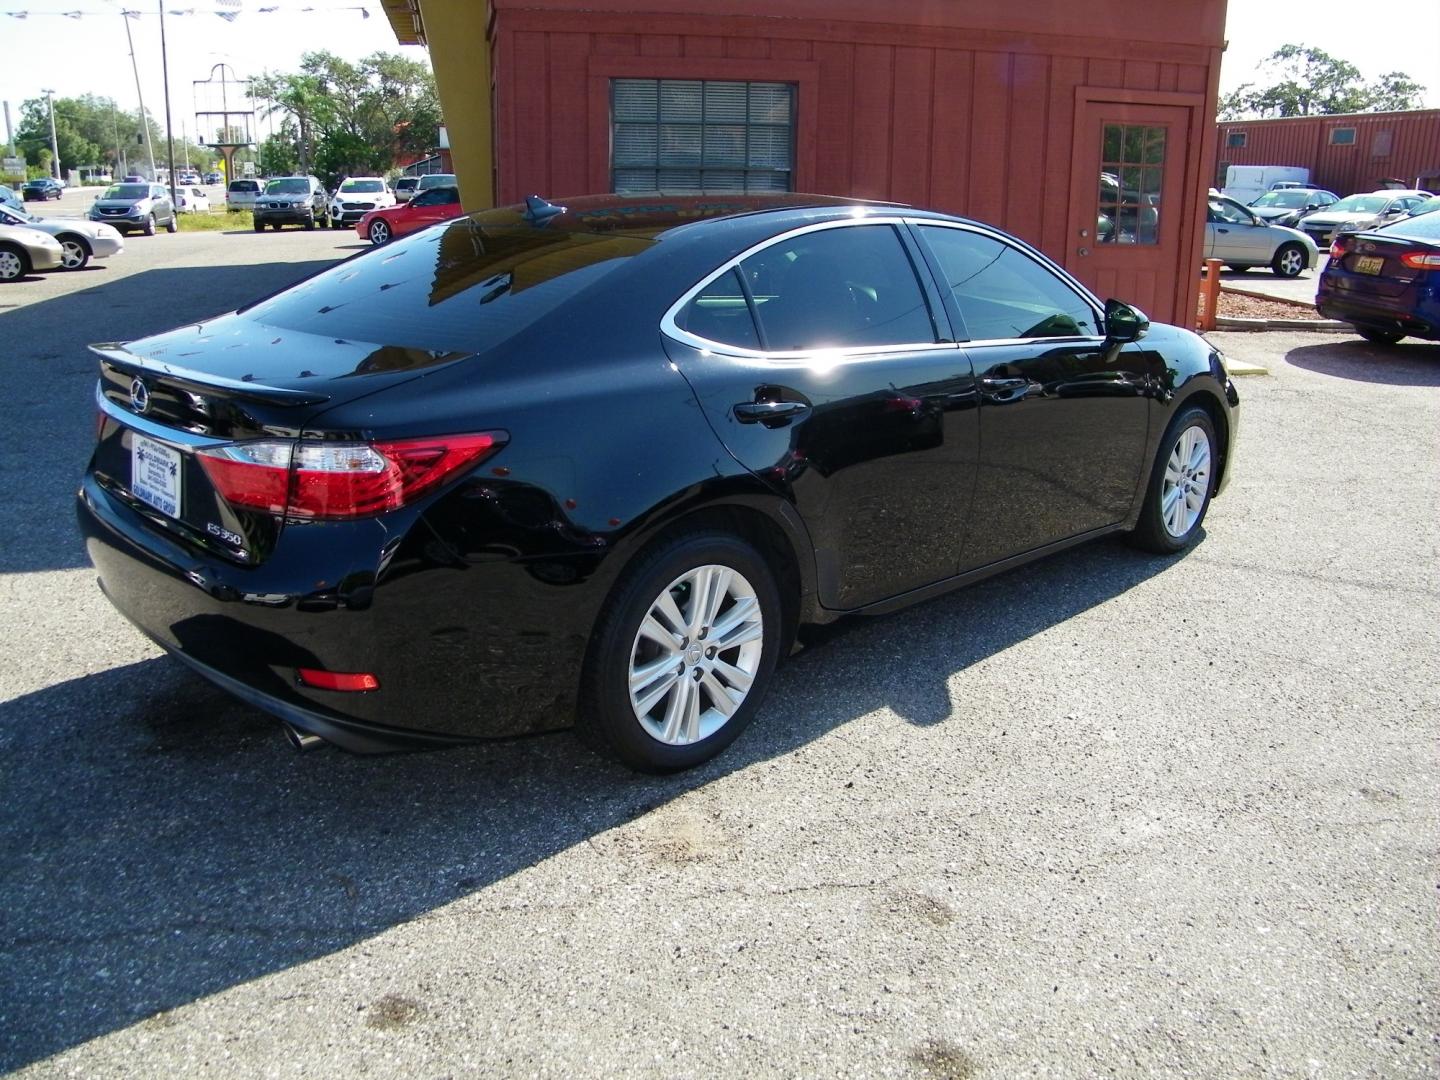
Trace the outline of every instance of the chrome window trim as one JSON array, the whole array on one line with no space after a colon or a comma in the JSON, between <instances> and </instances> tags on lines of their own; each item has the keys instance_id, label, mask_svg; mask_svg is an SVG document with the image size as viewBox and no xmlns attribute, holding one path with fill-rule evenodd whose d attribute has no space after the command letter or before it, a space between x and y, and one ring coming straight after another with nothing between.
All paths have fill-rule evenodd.
<instances>
[{"instance_id":1,"label":"chrome window trim","mask_svg":"<svg viewBox=\"0 0 1440 1080\"><path fill-rule=\"evenodd\" d=\"M858 207L854 217L802 226L767 239L739 253L687 290L666 312L660 323L661 332L671 339L705 353L752 360L814 362L818 357L833 362L918 351L1028 344L1038 341L1055 342L1104 342L1102 335L1084 335L1065 337L977 339L954 342L917 342L855 348L844 347L785 351L754 350L704 338L678 327L677 314L711 283L738 267L740 263L773 245L804 234L838 228L883 224L895 227L933 226L970 232L989 238L1031 260L1075 293L1091 310L1097 326L1104 326L1103 308L1096 297L1062 267L1017 245L1001 232L972 223L898 215L872 215ZM937 290L947 287L937 282Z\"/></svg>"},{"instance_id":2,"label":"chrome window trim","mask_svg":"<svg viewBox=\"0 0 1440 1080\"><path fill-rule=\"evenodd\" d=\"M813 362L817 357L836 361L909 352L960 348L957 343L931 341L857 347L840 347L782 351L755 350L703 338L679 327L675 318L699 292L752 256L774 245L805 234L833 229L872 225L904 227L907 219L898 215L873 215L858 206L851 218L826 221L798 227L762 241L743 251L707 275L689 289L667 310L660 323L661 332L673 340L703 352L744 359ZM916 280L917 289L929 307L923 283Z\"/></svg>"}]
</instances>

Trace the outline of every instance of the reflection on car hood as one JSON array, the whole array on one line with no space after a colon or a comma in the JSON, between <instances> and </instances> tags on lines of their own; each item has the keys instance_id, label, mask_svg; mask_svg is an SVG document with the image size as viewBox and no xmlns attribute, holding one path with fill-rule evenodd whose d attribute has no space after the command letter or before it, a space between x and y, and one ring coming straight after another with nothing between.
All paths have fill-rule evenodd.
<instances>
[{"instance_id":1,"label":"reflection on car hood","mask_svg":"<svg viewBox=\"0 0 1440 1080\"><path fill-rule=\"evenodd\" d=\"M152 197L146 196L141 198L123 199L116 198L106 199L99 199L95 201L94 206L104 208L127 208L150 202Z\"/></svg>"},{"instance_id":2,"label":"reflection on car hood","mask_svg":"<svg viewBox=\"0 0 1440 1080\"><path fill-rule=\"evenodd\" d=\"M1269 207L1259 208L1253 206L1248 208L1253 214L1265 220L1271 220L1305 213L1300 208Z\"/></svg>"},{"instance_id":3,"label":"reflection on car hood","mask_svg":"<svg viewBox=\"0 0 1440 1080\"><path fill-rule=\"evenodd\" d=\"M1374 220L1379 216L1378 212L1367 212L1330 212L1316 213L1309 215L1304 219L1306 223L1329 225L1355 221L1367 221Z\"/></svg>"}]
</instances>

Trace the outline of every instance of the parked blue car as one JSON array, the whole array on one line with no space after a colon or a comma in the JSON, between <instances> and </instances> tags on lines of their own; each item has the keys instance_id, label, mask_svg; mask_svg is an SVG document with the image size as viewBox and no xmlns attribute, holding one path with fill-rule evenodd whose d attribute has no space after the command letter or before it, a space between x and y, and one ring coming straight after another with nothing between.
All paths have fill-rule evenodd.
<instances>
[{"instance_id":1,"label":"parked blue car","mask_svg":"<svg viewBox=\"0 0 1440 1080\"><path fill-rule=\"evenodd\" d=\"M1330 251L1330 259L1319 280L1316 307L1322 316L1350 323L1361 337L1378 344L1392 345L1407 336L1440 341L1440 212L1404 219L1379 229L1338 236Z\"/></svg>"}]
</instances>

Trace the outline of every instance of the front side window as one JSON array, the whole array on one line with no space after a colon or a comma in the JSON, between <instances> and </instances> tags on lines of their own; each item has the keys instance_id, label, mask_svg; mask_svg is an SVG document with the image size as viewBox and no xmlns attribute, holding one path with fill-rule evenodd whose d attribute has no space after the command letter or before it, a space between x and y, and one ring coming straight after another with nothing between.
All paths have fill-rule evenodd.
<instances>
[{"instance_id":1,"label":"front side window","mask_svg":"<svg viewBox=\"0 0 1440 1080\"><path fill-rule=\"evenodd\" d=\"M793 190L795 87L790 83L616 78L612 81L611 140L612 190L618 193L658 191L673 194L772 192Z\"/></svg>"},{"instance_id":2,"label":"front side window","mask_svg":"<svg viewBox=\"0 0 1440 1080\"><path fill-rule=\"evenodd\" d=\"M432 188L418 194L410 200L410 205L418 207L454 204L459 204L458 188Z\"/></svg>"},{"instance_id":3,"label":"front side window","mask_svg":"<svg viewBox=\"0 0 1440 1080\"><path fill-rule=\"evenodd\" d=\"M969 340L1099 336L1094 309L1082 296L1025 253L988 236L966 230L923 225L919 229L932 250L964 320Z\"/></svg>"},{"instance_id":4,"label":"front side window","mask_svg":"<svg viewBox=\"0 0 1440 1080\"><path fill-rule=\"evenodd\" d=\"M753 303L763 348L777 353L831 348L850 349L936 342L937 338L926 301L910 259L892 225L864 225L819 230L785 238L744 260L739 267Z\"/></svg>"},{"instance_id":5,"label":"front side window","mask_svg":"<svg viewBox=\"0 0 1440 1080\"><path fill-rule=\"evenodd\" d=\"M1210 198L1208 209L1208 219L1210 223L1239 225L1255 225L1255 219L1249 212L1234 202L1224 199Z\"/></svg>"}]
</instances>

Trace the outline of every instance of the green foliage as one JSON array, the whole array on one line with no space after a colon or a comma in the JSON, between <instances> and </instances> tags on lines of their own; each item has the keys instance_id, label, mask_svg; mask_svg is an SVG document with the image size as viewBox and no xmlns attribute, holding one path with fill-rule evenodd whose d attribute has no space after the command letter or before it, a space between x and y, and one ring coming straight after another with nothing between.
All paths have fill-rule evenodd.
<instances>
[{"instance_id":1,"label":"green foliage","mask_svg":"<svg viewBox=\"0 0 1440 1080\"><path fill-rule=\"evenodd\" d=\"M296 137L282 129L282 133L269 136L259 145L259 170L265 175L294 175L299 169Z\"/></svg>"},{"instance_id":2,"label":"green foliage","mask_svg":"<svg viewBox=\"0 0 1440 1080\"><path fill-rule=\"evenodd\" d=\"M1420 108L1425 88L1403 73L1393 71L1366 85L1357 66L1314 47L1286 44L1264 60L1261 66L1271 78L1267 86L1245 83L1219 101L1220 120L1259 117L1283 117L1413 109Z\"/></svg>"},{"instance_id":3,"label":"green foliage","mask_svg":"<svg viewBox=\"0 0 1440 1080\"><path fill-rule=\"evenodd\" d=\"M432 74L423 63L380 51L354 64L325 51L305 53L298 73L269 75L253 81L251 91L263 115L282 116L293 126L297 170L317 172L332 181L346 175L387 173L401 154L427 152L436 145L441 114Z\"/></svg>"},{"instance_id":4,"label":"green foliage","mask_svg":"<svg viewBox=\"0 0 1440 1080\"><path fill-rule=\"evenodd\" d=\"M164 153L163 133L149 113L142 119L138 112L119 109L113 99L88 94L73 98L56 98L54 102L56 137L62 169L66 171L89 165L104 165L117 172L126 160L132 168L147 157L142 133L147 125L155 145L157 164L161 163ZM15 141L19 152L32 167L51 157L49 107L45 98L33 98L23 102ZM177 143L177 160L183 160L182 147ZM117 161L117 148L121 156Z\"/></svg>"},{"instance_id":5,"label":"green foliage","mask_svg":"<svg viewBox=\"0 0 1440 1080\"><path fill-rule=\"evenodd\" d=\"M208 231L230 231L249 232L253 231L253 213L248 210L228 211L212 208L211 213L188 213L176 215L180 232Z\"/></svg>"}]
</instances>

